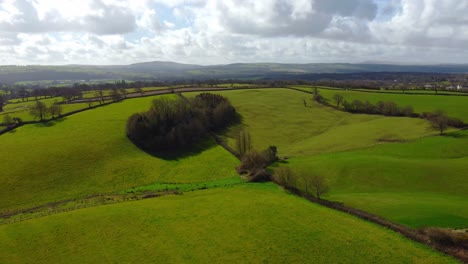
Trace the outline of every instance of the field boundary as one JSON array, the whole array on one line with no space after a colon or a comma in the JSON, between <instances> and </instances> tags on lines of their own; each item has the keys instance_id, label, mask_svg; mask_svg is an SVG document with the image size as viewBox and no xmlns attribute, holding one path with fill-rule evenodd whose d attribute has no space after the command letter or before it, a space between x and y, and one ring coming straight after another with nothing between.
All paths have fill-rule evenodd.
<instances>
[{"instance_id":1,"label":"field boundary","mask_svg":"<svg viewBox=\"0 0 468 264\"><path fill-rule=\"evenodd\" d=\"M461 94L458 94L448 93L446 93L451 91L438 90L442 93L434 94L436 93L425 93L405 92L386 92L378 90L364 89L360 88L354 89L356 88L338 88L322 86L311 86L311 88L316 87L320 89L331 90L338 90L356 92L374 93L383 94L389 94L416 95L443 96L468 96L468 93L464 92L457 92ZM303 87L306 88L308 87Z\"/></svg>"}]
</instances>

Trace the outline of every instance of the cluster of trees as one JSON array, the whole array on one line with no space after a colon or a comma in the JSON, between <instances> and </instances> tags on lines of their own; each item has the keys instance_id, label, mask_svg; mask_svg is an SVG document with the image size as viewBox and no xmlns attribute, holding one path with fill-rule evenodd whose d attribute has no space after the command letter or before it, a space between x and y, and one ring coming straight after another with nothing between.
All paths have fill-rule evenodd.
<instances>
[{"instance_id":1,"label":"cluster of trees","mask_svg":"<svg viewBox=\"0 0 468 264\"><path fill-rule=\"evenodd\" d=\"M230 103L228 99L220 95L203 93L190 100L179 98L175 100L171 100L163 98L155 99L150 110L146 112L133 114L128 120L126 129L127 135L132 142L141 148L150 152L173 151L182 150L192 146L197 143L211 131L224 127L236 119L236 112L234 107Z\"/></svg>"},{"instance_id":2,"label":"cluster of trees","mask_svg":"<svg viewBox=\"0 0 468 264\"><path fill-rule=\"evenodd\" d=\"M346 101L341 97L335 95L334 99L338 108L341 104L346 112L356 113L375 114L389 116L398 116L417 117L412 106L399 107L396 103L387 101L387 102L380 101L374 105L367 101L364 102L359 100L354 100L351 102Z\"/></svg>"},{"instance_id":3,"label":"cluster of trees","mask_svg":"<svg viewBox=\"0 0 468 264\"><path fill-rule=\"evenodd\" d=\"M275 168L273 175L273 180L277 183L285 187L293 189L298 189L301 182L304 190L307 195L311 195L317 197L315 198L321 199L321 195L329 191L329 184L327 179L322 176L314 174L304 173L306 172L293 171L291 168L282 166L282 167Z\"/></svg>"},{"instance_id":4,"label":"cluster of trees","mask_svg":"<svg viewBox=\"0 0 468 264\"><path fill-rule=\"evenodd\" d=\"M441 136L448 127L463 128L467 126L463 121L457 118L451 117L448 116L445 111L439 110L437 110L433 112L425 112L421 114L421 118L428 119L431 123L433 128L439 131L439 133Z\"/></svg>"},{"instance_id":5,"label":"cluster of trees","mask_svg":"<svg viewBox=\"0 0 468 264\"><path fill-rule=\"evenodd\" d=\"M335 94L333 98L338 109L341 105L345 111L353 113L378 114L388 116L395 116L418 117L426 119L430 121L434 129L438 129L441 135L449 127L463 128L467 126L461 119L450 117L443 111L439 110L432 112L425 112L420 115L414 112L414 110L412 106L399 107L395 102L385 102L379 101L375 106L367 101L363 102L359 100L353 100L352 102L348 102L339 94Z\"/></svg>"},{"instance_id":6,"label":"cluster of trees","mask_svg":"<svg viewBox=\"0 0 468 264\"><path fill-rule=\"evenodd\" d=\"M30 113L35 119L39 119L39 121L43 121L47 119L47 117L51 116L52 120L58 117L62 114L62 107L57 100L52 105L48 107L44 102L38 100L38 101L34 102L36 103L30 107Z\"/></svg>"},{"instance_id":7,"label":"cluster of trees","mask_svg":"<svg viewBox=\"0 0 468 264\"><path fill-rule=\"evenodd\" d=\"M278 160L277 153L277 146L270 146L262 151L258 151L253 148L250 133L245 130L241 130L236 139L236 148L240 158L241 164L236 168L239 174L246 174L248 180L253 182L266 181L270 180L270 174L266 172L265 168L272 164L274 162Z\"/></svg>"}]
</instances>

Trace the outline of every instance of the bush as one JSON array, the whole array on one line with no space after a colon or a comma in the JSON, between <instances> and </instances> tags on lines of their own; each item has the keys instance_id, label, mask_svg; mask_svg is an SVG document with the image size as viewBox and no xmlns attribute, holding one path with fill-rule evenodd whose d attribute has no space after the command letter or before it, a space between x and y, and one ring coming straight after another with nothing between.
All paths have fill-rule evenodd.
<instances>
[{"instance_id":1,"label":"bush","mask_svg":"<svg viewBox=\"0 0 468 264\"><path fill-rule=\"evenodd\" d=\"M428 227L430 228L425 228L421 229L422 233L427 235L432 241L442 245L451 246L464 247L462 248L468 249L468 233L464 232L464 233L447 229L432 227Z\"/></svg>"}]
</instances>

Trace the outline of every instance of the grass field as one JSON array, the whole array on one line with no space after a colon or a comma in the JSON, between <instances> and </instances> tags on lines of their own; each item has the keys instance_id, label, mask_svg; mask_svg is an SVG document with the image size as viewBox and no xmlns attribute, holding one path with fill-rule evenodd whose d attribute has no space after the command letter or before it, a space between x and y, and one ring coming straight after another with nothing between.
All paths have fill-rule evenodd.
<instances>
[{"instance_id":1,"label":"grass field","mask_svg":"<svg viewBox=\"0 0 468 264\"><path fill-rule=\"evenodd\" d=\"M365 147L388 141L402 141L417 138L426 135L436 133L425 120L406 118L386 118L381 116L361 115L356 115L338 111L311 101L308 94L296 91L284 89L259 89L255 90L225 91L218 93L229 98L242 117L242 124L232 127L224 134L229 144L234 145L234 139L240 130L244 128L250 132L255 148L262 149L274 144L278 147L279 155L286 156L302 156L315 154L341 151ZM307 100L307 107L303 105L303 100ZM194 96L196 93L187 93L188 96Z\"/></svg>"},{"instance_id":2,"label":"grass field","mask_svg":"<svg viewBox=\"0 0 468 264\"><path fill-rule=\"evenodd\" d=\"M465 175L468 170L468 131L462 131L439 137L431 137L407 143L380 145L366 149L347 152L295 158L289 160L287 165L311 175L316 174L324 176L330 180L331 190L327 198L333 200L341 201L348 205L381 215L391 220L399 222L412 227L435 226L462 228L468 227L468 192L468 182Z\"/></svg>"},{"instance_id":3,"label":"grass field","mask_svg":"<svg viewBox=\"0 0 468 264\"><path fill-rule=\"evenodd\" d=\"M28 125L17 129L12 133L3 134L0 138L2 149L0 156L0 166L2 170L0 177L0 211L11 209L25 208L50 202L92 194L114 191L157 182L200 182L208 180L231 178L236 175L234 169L238 161L221 147L217 146L211 139L204 143L205 150L172 160L166 160L154 157L140 150L129 141L125 134L126 119L133 113L147 110L154 98L147 97L130 100L83 112L46 125L42 124Z\"/></svg>"},{"instance_id":4,"label":"grass field","mask_svg":"<svg viewBox=\"0 0 468 264\"><path fill-rule=\"evenodd\" d=\"M11 117L18 117L25 121L31 121L35 119L30 113L29 107L33 106L37 102L32 101L19 102L21 103L9 104L5 105L4 111L0 113L0 122L3 122L3 116L8 115ZM88 107L88 103L78 103L74 104L62 104L62 114L63 114L81 109L84 109ZM40 99L40 101L44 103L48 106L50 106L56 101L62 102L62 98L58 98L54 98Z\"/></svg>"},{"instance_id":5,"label":"grass field","mask_svg":"<svg viewBox=\"0 0 468 264\"><path fill-rule=\"evenodd\" d=\"M334 103L333 98L334 94L339 94L343 96L345 100L350 102L354 100L368 101L374 104L380 101L391 101L402 107L409 105L413 107L416 113L431 112L439 109L446 111L449 116L459 118L468 123L468 107L465 106L468 104L468 96L447 96L425 95L415 95L396 93L379 93L337 89L318 89L321 95L325 97L330 103ZM312 91L312 88L306 88L302 87L300 88L306 91Z\"/></svg>"},{"instance_id":6,"label":"grass field","mask_svg":"<svg viewBox=\"0 0 468 264\"><path fill-rule=\"evenodd\" d=\"M199 191L177 196L169 196L153 199L89 208L13 224L0 226L0 263L143 263L153 262L160 263L425 263L457 263L452 259L431 251L428 247L412 242L393 232L342 213L331 210L286 193L273 184L246 184L233 187Z\"/></svg>"}]
</instances>

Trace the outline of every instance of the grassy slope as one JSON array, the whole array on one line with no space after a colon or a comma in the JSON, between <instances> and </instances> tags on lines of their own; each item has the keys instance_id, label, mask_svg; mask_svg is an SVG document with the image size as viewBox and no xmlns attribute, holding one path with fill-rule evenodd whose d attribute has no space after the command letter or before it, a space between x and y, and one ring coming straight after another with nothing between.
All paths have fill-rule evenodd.
<instances>
[{"instance_id":1,"label":"grassy slope","mask_svg":"<svg viewBox=\"0 0 468 264\"><path fill-rule=\"evenodd\" d=\"M280 155L299 156L353 149L376 144L381 140L403 140L412 139L435 132L429 129L429 124L424 120L405 118L385 118L380 116L360 115L355 115L338 111L328 107L310 101L311 96L301 92L284 89L263 89L261 90L250 90L217 92L229 98L243 118L242 124L231 128L227 133L229 144L234 145L234 137L243 126L251 133L255 148L261 149L273 145L277 146ZM307 100L308 107L304 107L303 100ZM189 96L194 96L194 93L189 93Z\"/></svg>"},{"instance_id":2,"label":"grassy slope","mask_svg":"<svg viewBox=\"0 0 468 264\"><path fill-rule=\"evenodd\" d=\"M155 181L172 182L192 182L234 177L237 160L211 140L207 141L208 149L198 154L175 160L165 160L153 157L141 151L126 138L125 131L126 120L133 113L148 110L152 97L129 100L70 116L52 126L45 126L40 124L21 127L13 133L8 133L0 137L0 144L2 148L0 155L0 166L2 170L0 177L0 210L29 207L59 200L97 193L107 192L151 183Z\"/></svg>"},{"instance_id":3,"label":"grassy slope","mask_svg":"<svg viewBox=\"0 0 468 264\"><path fill-rule=\"evenodd\" d=\"M340 94L348 101L359 100L364 101L368 100L370 102L375 104L379 101L391 101L396 103L401 106L411 105L417 113L427 112L431 112L435 110L441 109L447 112L450 116L459 118L468 123L468 107L465 106L468 104L468 96L446 96L424 95L395 94L389 93L378 93L354 91L322 89L319 89L321 95L333 102L332 98L336 94ZM307 91L311 91L311 88L302 88Z\"/></svg>"},{"instance_id":4,"label":"grassy slope","mask_svg":"<svg viewBox=\"0 0 468 264\"><path fill-rule=\"evenodd\" d=\"M290 159L287 164L308 174L324 175L331 181L331 191L327 198L334 200L342 201L349 205L373 212L395 221L414 227L418 227L428 225L459 228L467 227L468 219L468 193L468 182L465 175L468 170L468 131L453 133L449 136L425 138L414 142L399 144L388 144L376 146L368 149L340 153Z\"/></svg>"},{"instance_id":5,"label":"grassy slope","mask_svg":"<svg viewBox=\"0 0 468 264\"><path fill-rule=\"evenodd\" d=\"M0 263L114 263L162 262L167 263L359 263L456 263L453 259L441 255L424 246L412 242L393 232L344 214L308 202L300 198L286 194L273 184L250 184L234 187L200 191L179 196L170 196L147 200L96 207L0 226Z\"/></svg>"}]
</instances>

